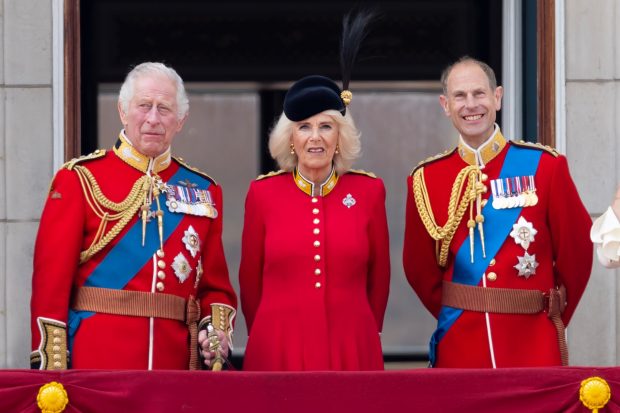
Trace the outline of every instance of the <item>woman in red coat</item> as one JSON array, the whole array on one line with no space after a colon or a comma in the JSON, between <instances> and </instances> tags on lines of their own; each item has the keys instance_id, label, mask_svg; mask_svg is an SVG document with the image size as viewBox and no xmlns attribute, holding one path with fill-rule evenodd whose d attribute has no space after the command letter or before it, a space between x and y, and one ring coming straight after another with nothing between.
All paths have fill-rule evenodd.
<instances>
[{"instance_id":1,"label":"woman in red coat","mask_svg":"<svg viewBox=\"0 0 620 413\"><path fill-rule=\"evenodd\" d=\"M282 170L260 177L251 183L246 200L240 271L241 302L249 334L244 363L245 370L382 370L383 365L380 334L389 291L389 242L385 206L385 189L382 181L370 173L348 170L360 152L360 136L340 94L346 96L330 78L309 75L295 83L286 94L283 113L270 136L269 148Z\"/></svg>"}]
</instances>

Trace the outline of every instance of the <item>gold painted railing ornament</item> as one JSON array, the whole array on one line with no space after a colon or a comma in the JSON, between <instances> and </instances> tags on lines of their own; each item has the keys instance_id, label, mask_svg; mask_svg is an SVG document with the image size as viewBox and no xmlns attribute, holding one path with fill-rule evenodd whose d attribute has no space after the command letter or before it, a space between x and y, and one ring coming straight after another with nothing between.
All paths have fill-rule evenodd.
<instances>
[{"instance_id":1,"label":"gold painted railing ornament","mask_svg":"<svg viewBox=\"0 0 620 413\"><path fill-rule=\"evenodd\" d=\"M579 394L580 394L580 400L584 406L591 410L592 413L596 413L605 406L610 399L611 393L608 383L602 377L591 377L584 380L581 383Z\"/></svg>"},{"instance_id":2,"label":"gold painted railing ornament","mask_svg":"<svg viewBox=\"0 0 620 413\"><path fill-rule=\"evenodd\" d=\"M60 413L64 411L69 400L66 392L62 384L53 381L40 387L37 397L37 404L42 413Z\"/></svg>"}]
</instances>

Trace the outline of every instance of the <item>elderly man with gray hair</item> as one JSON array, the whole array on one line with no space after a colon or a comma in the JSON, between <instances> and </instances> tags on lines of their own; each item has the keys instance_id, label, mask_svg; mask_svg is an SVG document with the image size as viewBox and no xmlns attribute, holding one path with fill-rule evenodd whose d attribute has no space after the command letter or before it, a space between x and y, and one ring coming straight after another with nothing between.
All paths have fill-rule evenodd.
<instances>
[{"instance_id":1,"label":"elderly man with gray hair","mask_svg":"<svg viewBox=\"0 0 620 413\"><path fill-rule=\"evenodd\" d=\"M42 216L35 246L31 307L32 351L31 366L40 369L86 368L91 369L193 369L220 366L232 344L232 323L236 310L236 296L230 282L222 245L222 190L212 178L171 155L171 145L188 116L189 104L182 80L175 70L161 63L146 62L139 65L129 72L120 90L118 108L123 128L112 150L99 150L68 162L57 172L50 186Z\"/></svg>"}]
</instances>

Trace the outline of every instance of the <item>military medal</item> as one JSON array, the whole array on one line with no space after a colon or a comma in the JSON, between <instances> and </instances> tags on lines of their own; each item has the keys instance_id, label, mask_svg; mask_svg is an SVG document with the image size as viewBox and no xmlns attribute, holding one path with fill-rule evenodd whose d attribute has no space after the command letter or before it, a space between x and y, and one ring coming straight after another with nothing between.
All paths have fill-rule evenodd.
<instances>
[{"instance_id":1,"label":"military medal","mask_svg":"<svg viewBox=\"0 0 620 413\"><path fill-rule=\"evenodd\" d=\"M528 186L530 191L531 199L531 205L533 206L537 204L538 202L538 197L536 193L536 189L533 175L529 175L531 176L528 176Z\"/></svg>"},{"instance_id":2,"label":"military medal","mask_svg":"<svg viewBox=\"0 0 620 413\"><path fill-rule=\"evenodd\" d=\"M172 266L175 274L181 283L182 283L188 278L190 273L191 273L192 269L189 263L183 254L180 253L174 258Z\"/></svg>"},{"instance_id":3,"label":"military medal","mask_svg":"<svg viewBox=\"0 0 620 413\"><path fill-rule=\"evenodd\" d=\"M499 178L491 181L491 186L493 194L493 201L492 205L495 209L516 208L527 207L536 205L538 200L534 183L534 176L522 176L506 178Z\"/></svg>"},{"instance_id":4,"label":"military medal","mask_svg":"<svg viewBox=\"0 0 620 413\"><path fill-rule=\"evenodd\" d=\"M498 197L498 193L497 184L496 180L492 180L490 183L493 198L492 205L494 209L501 209L500 202Z\"/></svg>"},{"instance_id":5,"label":"military medal","mask_svg":"<svg viewBox=\"0 0 620 413\"><path fill-rule=\"evenodd\" d=\"M195 258L200 248L200 240L198 235L194 228L190 225L186 231L184 231L184 237L181 239L184 243L186 248L191 254Z\"/></svg>"},{"instance_id":6,"label":"military medal","mask_svg":"<svg viewBox=\"0 0 620 413\"><path fill-rule=\"evenodd\" d=\"M491 188L493 196L493 200L492 205L494 209L503 209L507 208L508 204L508 200L505 196L504 188L503 187L503 183L501 179L496 179L491 181Z\"/></svg>"},{"instance_id":7,"label":"military medal","mask_svg":"<svg viewBox=\"0 0 620 413\"><path fill-rule=\"evenodd\" d=\"M517 245L521 245L526 251L529 247L530 243L534 241L534 237L537 233L537 230L533 228L533 225L521 216L516 224L513 224L513 228L510 235L515 241Z\"/></svg>"},{"instance_id":8,"label":"military medal","mask_svg":"<svg viewBox=\"0 0 620 413\"><path fill-rule=\"evenodd\" d=\"M166 184L165 190L167 199L166 204L171 212L189 214L199 216L205 216L211 218L217 218L218 212L212 199L211 194L208 190L197 188L197 185L186 181L182 181L177 185Z\"/></svg>"},{"instance_id":9,"label":"military medal","mask_svg":"<svg viewBox=\"0 0 620 413\"><path fill-rule=\"evenodd\" d=\"M537 263L535 254L530 255L527 251L531 243L535 241L536 230L531 223L521 216L517 222L513 226L510 236L514 239L516 244L521 246L525 249L524 256L517 256L518 263L513 267L518 270L518 275L526 278L527 279L532 275L536 273L536 269L539 264Z\"/></svg>"},{"instance_id":10,"label":"military medal","mask_svg":"<svg viewBox=\"0 0 620 413\"><path fill-rule=\"evenodd\" d=\"M525 251L524 257L518 257L518 263L513 267L519 271L518 275L526 278L527 279L532 275L536 274L536 269L539 265L536 260L536 254L530 255Z\"/></svg>"},{"instance_id":11,"label":"military medal","mask_svg":"<svg viewBox=\"0 0 620 413\"><path fill-rule=\"evenodd\" d=\"M350 208L356 204L356 202L355 197L354 199L350 193L349 194L348 193L344 199L343 197L343 204L348 208Z\"/></svg>"},{"instance_id":12,"label":"military medal","mask_svg":"<svg viewBox=\"0 0 620 413\"><path fill-rule=\"evenodd\" d=\"M525 204L525 198L523 194L520 178L521 177L517 177L516 179L515 177L515 183L517 195L517 206L522 208Z\"/></svg>"}]
</instances>

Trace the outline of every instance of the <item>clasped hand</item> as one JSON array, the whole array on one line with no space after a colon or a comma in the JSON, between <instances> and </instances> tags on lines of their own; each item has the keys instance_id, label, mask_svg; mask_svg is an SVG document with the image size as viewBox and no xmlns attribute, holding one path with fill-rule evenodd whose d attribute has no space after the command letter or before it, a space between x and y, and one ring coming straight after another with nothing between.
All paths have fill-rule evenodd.
<instances>
[{"instance_id":1,"label":"clasped hand","mask_svg":"<svg viewBox=\"0 0 620 413\"><path fill-rule=\"evenodd\" d=\"M206 330L200 330L198 337L198 342L202 356L203 356L205 365L209 368L211 368L212 361L218 356L224 359L227 358L229 351L229 342L227 337L223 331L217 329L213 331L216 333L209 338Z\"/></svg>"}]
</instances>

